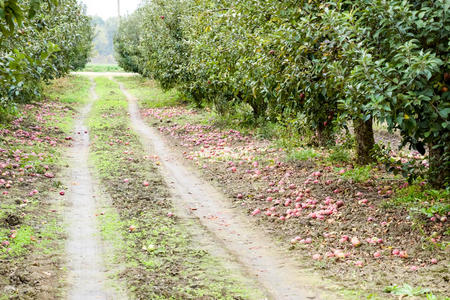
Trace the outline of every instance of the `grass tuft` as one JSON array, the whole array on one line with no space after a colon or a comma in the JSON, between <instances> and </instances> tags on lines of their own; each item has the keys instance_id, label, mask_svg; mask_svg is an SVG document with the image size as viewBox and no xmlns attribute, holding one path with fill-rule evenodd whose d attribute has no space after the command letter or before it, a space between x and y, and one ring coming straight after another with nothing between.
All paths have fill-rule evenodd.
<instances>
[{"instance_id":1,"label":"grass tuft","mask_svg":"<svg viewBox=\"0 0 450 300\"><path fill-rule=\"evenodd\" d=\"M80 71L85 72L124 72L124 70L119 66L115 64L87 64L83 70Z\"/></svg>"},{"instance_id":2,"label":"grass tuft","mask_svg":"<svg viewBox=\"0 0 450 300\"><path fill-rule=\"evenodd\" d=\"M115 77L119 82L123 83L128 90L139 99L142 106L146 108L153 108L170 107L174 106L179 105L182 101L178 92L174 89L168 91L164 91L160 89L156 82L146 79L140 76L135 76L133 77Z\"/></svg>"}]
</instances>

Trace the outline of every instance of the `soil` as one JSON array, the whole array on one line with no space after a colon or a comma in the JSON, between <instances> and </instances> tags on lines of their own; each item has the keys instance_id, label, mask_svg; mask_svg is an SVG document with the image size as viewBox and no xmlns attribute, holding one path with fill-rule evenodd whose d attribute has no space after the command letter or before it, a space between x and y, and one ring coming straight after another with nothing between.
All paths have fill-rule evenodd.
<instances>
[{"instance_id":1,"label":"soil","mask_svg":"<svg viewBox=\"0 0 450 300\"><path fill-rule=\"evenodd\" d=\"M320 281L318 277L300 268L294 259L288 257L286 252L280 251L269 238L253 228L253 224L248 221L241 212L231 207L230 203L226 197L212 185L200 177L196 171L185 164L180 156L169 147L156 130L146 125L140 116L137 104L137 99L132 96L121 86L122 91L128 98L130 115L134 129L139 133L142 142L149 150L150 154L158 157L162 164L161 171L168 182L175 205L179 210L196 217L199 223L207 229L216 239L216 243L227 249L249 274L256 278L273 299L339 299L336 295L331 296L324 285L317 285Z\"/></svg>"},{"instance_id":2,"label":"soil","mask_svg":"<svg viewBox=\"0 0 450 300\"><path fill-rule=\"evenodd\" d=\"M367 181L357 182L336 173L335 167L324 164L316 158L302 164L287 162L285 150L273 148L269 142L242 135L235 130L223 130L214 126L186 123L178 124L176 116L194 114L183 108L168 109L141 111L150 123L159 125L159 131L165 135L171 149L177 149L191 165L201 170L206 181L214 183L228 197L229 205L248 214L248 224L264 231L275 240L280 242L282 247L289 250L288 257L299 258L302 265L314 269L347 289L379 294L384 298L390 298L383 291L386 286L408 284L418 287L429 287L435 294L450 295L449 280L447 236L448 222L431 222L423 217L411 218L405 208L386 205L389 196L386 191L398 188L405 183L376 169ZM346 235L350 238L357 237L362 244L354 248L350 242L341 242L341 238ZM169 169L171 163L164 161L170 150L159 147L160 156ZM402 258L390 254L395 249L406 251L408 257ZM288 209L292 211L298 203L303 204L297 216L287 213ZM196 204L197 212L208 211L208 203ZM323 210L332 209L331 214L323 216ZM154 132L150 137L160 143L159 139ZM353 165L341 164L347 170L351 170ZM189 179L189 174L181 173L180 177ZM431 258L437 259L438 264L431 264ZM319 260L312 259L313 254L319 255ZM337 201L342 201L342 206L336 207ZM320 177L313 176L314 172L320 172ZM373 257L376 252L382 255L378 258ZM429 242L432 235L437 242ZM323 219L315 218L322 212ZM267 197L274 198L271 202L266 201ZM308 238L313 241L304 243Z\"/></svg>"},{"instance_id":3,"label":"soil","mask_svg":"<svg viewBox=\"0 0 450 300\"><path fill-rule=\"evenodd\" d=\"M88 165L88 157L90 140L88 129L85 124L86 119L92 107L92 101L96 101L98 97L95 92L95 84L91 79L92 83L91 92L91 102L83 108L76 122L74 129L74 142L68 155L69 159L70 173L69 182L71 183L68 194L66 213L66 221L68 225L67 232L68 235L66 248L68 264L68 281L70 285L68 296L69 299L116 299L117 296L113 290L106 288L106 271L102 257L102 245L98 233L98 228L95 215L97 208L93 182Z\"/></svg>"},{"instance_id":4,"label":"soil","mask_svg":"<svg viewBox=\"0 0 450 300\"><path fill-rule=\"evenodd\" d=\"M110 273L104 262L105 249L99 234L99 225L114 211L118 211L117 235L124 236L119 277L127 282L129 290L139 299L171 298L182 299L346 299L341 290L357 297L375 293L385 299L393 296L382 292L386 286L408 284L415 287L429 287L437 295L450 295L448 221L432 222L423 216L412 218L406 209L389 204L390 191L400 189L404 182L386 174L382 169L371 171L370 177L362 181L346 175L355 169L351 164L328 164L318 158L295 162L288 160L286 152L273 146L270 141L257 139L234 130L196 123L178 123L177 117L197 114L183 107L140 111L136 100L121 84L121 89L128 99L129 118L137 137L129 127L125 111L102 111L102 117L119 119L108 128L100 126L92 136L85 124L93 102L84 107L76 119L73 137L65 137L62 131L45 123L45 116L77 115L73 107L48 102L24 107L25 116L13 121L10 129L0 129L0 185L2 210L0 218L0 299L108 299L127 299L125 295L108 287ZM67 172L62 172L59 165L27 165L28 156L50 155L55 147L70 147ZM88 165L89 151L102 154L102 165L96 169L102 188L97 187ZM100 191L107 193L113 207L96 202ZM133 76L119 73L83 73L89 76ZM38 142L44 145L37 155L30 146ZM32 232L16 240L14 234L28 229ZM62 228L62 211L68 225L66 237ZM391 254L395 248L406 252L403 258ZM26 244L22 248L7 247L9 241L14 247L19 240ZM255 293L245 296L245 291L239 289L242 284ZM92 82L91 100L96 102L95 86ZM349 240L358 238L358 245L352 246ZM70 283L66 296L64 279ZM154 124L158 129L147 125L146 121ZM337 173L343 167L345 175ZM218 267L225 262L226 269ZM389 135L382 139L393 140ZM64 241L67 252L64 258Z\"/></svg>"},{"instance_id":5,"label":"soil","mask_svg":"<svg viewBox=\"0 0 450 300\"><path fill-rule=\"evenodd\" d=\"M7 127L0 130L0 177L1 181L0 240L10 242L11 248L0 246L0 298L5 297L9 299L54 299L62 297L62 292L64 284L61 280L64 276L64 256L62 251L65 235L60 228L62 221L60 214L62 204L62 200L56 193L56 187L61 185L60 179L52 175L60 173L60 166L53 163L52 156L62 149L70 146L70 141L66 141L63 132L54 126L50 126L48 121L57 115L62 117L73 113L71 109L63 104L46 100L40 103L21 106L22 115L11 121ZM43 153L33 153L39 148ZM40 159L35 159L35 155L40 155ZM13 237L13 232L17 232L17 237Z\"/></svg>"},{"instance_id":6,"label":"soil","mask_svg":"<svg viewBox=\"0 0 450 300\"><path fill-rule=\"evenodd\" d=\"M122 237L117 246L116 258L124 269L118 276L126 282L133 298L142 299L265 299L258 285L239 269L228 253L222 249L222 245L216 245L214 239L195 224L190 216L186 218L175 210L164 178L158 170L156 161L146 153L135 133L129 128L129 116L121 107L127 102L119 97L110 99L109 95L117 95L119 91L115 89L104 93L90 120L90 131L93 138L91 145L92 160L96 168L104 191L110 196L113 206L119 215L116 219L109 210L102 211L98 217L102 224L102 235L109 239L113 235ZM96 121L99 115L108 118L107 122Z\"/></svg>"}]
</instances>

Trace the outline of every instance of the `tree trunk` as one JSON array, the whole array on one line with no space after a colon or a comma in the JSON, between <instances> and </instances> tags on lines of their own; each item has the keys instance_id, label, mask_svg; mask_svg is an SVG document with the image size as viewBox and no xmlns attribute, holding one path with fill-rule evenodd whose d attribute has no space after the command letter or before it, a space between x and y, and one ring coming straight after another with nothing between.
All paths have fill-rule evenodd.
<instances>
[{"instance_id":1,"label":"tree trunk","mask_svg":"<svg viewBox=\"0 0 450 300\"><path fill-rule=\"evenodd\" d=\"M267 106L263 101L259 102L255 101L252 101L250 104L253 110L253 115L255 120L257 120L261 117L265 116L267 108Z\"/></svg>"},{"instance_id":2,"label":"tree trunk","mask_svg":"<svg viewBox=\"0 0 450 300\"><path fill-rule=\"evenodd\" d=\"M320 147L324 147L332 145L334 145L334 140L332 131L331 127L327 128L322 122L319 122L319 123L316 130L317 142Z\"/></svg>"},{"instance_id":3,"label":"tree trunk","mask_svg":"<svg viewBox=\"0 0 450 300\"><path fill-rule=\"evenodd\" d=\"M375 144L373 129L373 121L371 117L369 120L365 121L359 119L355 119L353 122L355 136L357 144L357 153L356 162L361 165L365 165L370 163L374 161L374 160L370 153L373 148Z\"/></svg>"},{"instance_id":4,"label":"tree trunk","mask_svg":"<svg viewBox=\"0 0 450 300\"><path fill-rule=\"evenodd\" d=\"M433 150L433 144L429 144L429 164L430 168L429 173L429 181L431 185L435 188L439 189L444 187L449 184L450 174L450 162L444 159L445 156L443 146Z\"/></svg>"}]
</instances>

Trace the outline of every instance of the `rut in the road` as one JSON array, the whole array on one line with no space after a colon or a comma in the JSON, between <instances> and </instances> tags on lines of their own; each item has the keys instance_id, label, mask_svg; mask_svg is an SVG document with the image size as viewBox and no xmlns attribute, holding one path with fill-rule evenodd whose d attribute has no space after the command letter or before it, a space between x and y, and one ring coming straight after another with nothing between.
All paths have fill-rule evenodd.
<instances>
[{"instance_id":1,"label":"rut in the road","mask_svg":"<svg viewBox=\"0 0 450 300\"><path fill-rule=\"evenodd\" d=\"M69 181L70 187L68 193L68 207L66 213L66 220L68 227L67 251L69 276L68 280L70 287L68 294L68 298L72 300L107 299L118 299L114 292L107 290L105 286L106 280L105 268L103 267L101 244L95 218L96 205L94 195L94 188L88 166L89 142L89 136L87 128L84 124L93 102L97 99L95 92L95 83L92 83L91 94L91 100L87 106L82 110L81 115L76 121L74 136L74 143L69 154L70 176Z\"/></svg>"},{"instance_id":2,"label":"rut in the road","mask_svg":"<svg viewBox=\"0 0 450 300\"><path fill-rule=\"evenodd\" d=\"M287 257L286 253L274 247L272 241L253 228L251 224L245 219L241 213L231 208L230 202L210 184L202 180L189 166L185 165L180 156L170 150L156 130L146 125L140 116L136 98L130 94L120 85L122 91L126 96L129 102L129 111L134 129L140 136L143 144L152 152L160 157L163 166L161 170L170 186L175 206L196 216L199 221L215 238L220 247L225 247L243 267L259 281L272 299L337 299L336 296L329 297L323 293L319 293L316 286L317 282L313 275L303 273L300 269L295 267L295 261Z\"/></svg>"}]
</instances>

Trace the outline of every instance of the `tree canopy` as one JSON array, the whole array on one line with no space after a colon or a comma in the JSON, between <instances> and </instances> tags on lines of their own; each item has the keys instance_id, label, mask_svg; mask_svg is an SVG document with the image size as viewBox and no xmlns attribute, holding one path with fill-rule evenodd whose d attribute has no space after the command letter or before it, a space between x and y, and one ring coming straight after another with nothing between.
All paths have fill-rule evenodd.
<instances>
[{"instance_id":1,"label":"tree canopy","mask_svg":"<svg viewBox=\"0 0 450 300\"><path fill-rule=\"evenodd\" d=\"M88 61L91 53L93 33L89 18L85 13L85 8L76 0L51 0L43 1L31 0L27 1L9 0L0 2L0 110L2 114L14 111L17 102L28 102L41 97L41 83L55 78L62 77L72 70L81 69Z\"/></svg>"},{"instance_id":2,"label":"tree canopy","mask_svg":"<svg viewBox=\"0 0 450 300\"><path fill-rule=\"evenodd\" d=\"M155 79L165 88L177 87L189 99L197 104L212 103L219 112L227 114L247 104L252 108L253 118L293 124L301 130L306 128L315 133L315 139L320 146L333 143L333 135L352 121L356 138L357 162L363 164L372 162L374 144L372 121L385 122L390 130L400 130L404 143L423 154L427 148L431 159L430 179L441 184L449 181L449 132L450 94L447 87L450 79L448 62L450 22L448 11L450 4L446 0L427 1L407 0L313 1L242 0L230 1L211 0L165 1L156 0L149 2L121 23L115 45L119 63L123 68ZM412 167L404 172L412 178L417 175Z\"/></svg>"}]
</instances>

